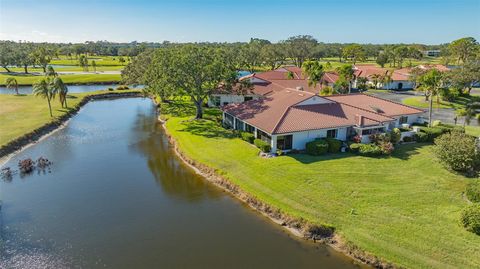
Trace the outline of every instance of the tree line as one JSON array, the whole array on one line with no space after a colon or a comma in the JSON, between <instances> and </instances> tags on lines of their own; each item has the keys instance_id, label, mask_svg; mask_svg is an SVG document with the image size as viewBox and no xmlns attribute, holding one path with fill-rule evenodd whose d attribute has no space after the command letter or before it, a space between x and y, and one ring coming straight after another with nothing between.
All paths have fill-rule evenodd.
<instances>
[{"instance_id":1,"label":"tree line","mask_svg":"<svg viewBox=\"0 0 480 269\"><path fill-rule=\"evenodd\" d=\"M209 95L220 89L226 92L234 90L246 91L252 86L245 82L239 82L237 78L237 71L242 70L254 71L259 65L273 70L289 61L302 68L311 85L319 83L330 66L319 61L324 56L319 51L319 44L312 36L296 36L274 44L267 40L259 39L251 39L249 43L219 44L172 44L168 46L156 49L148 49L138 55L122 72L122 81L129 84L145 84L148 92L159 97L162 101L166 101L177 96L189 96L197 109L196 118L202 118L203 113L202 107ZM442 75L442 85L450 85L463 90L473 85L480 77L478 72L480 50L478 42L472 38L462 38L444 46L445 56L456 61L461 66L450 73L448 79ZM353 66L349 63L336 68L339 78L334 89L327 89L332 92L322 94L349 93L355 78ZM393 56L391 65L401 66L404 60L419 53L413 51L419 48L399 46L395 47L384 47L377 56L387 54L390 48L395 56L398 51L403 57ZM427 76L437 76L438 72L434 74L418 74L414 79L425 89L426 95L431 96L441 88L437 83L437 79L431 79ZM342 60L362 60L363 55L368 55L365 48L356 44L345 45L341 53ZM388 83L392 79L388 77L376 78L383 83Z\"/></svg>"}]
</instances>

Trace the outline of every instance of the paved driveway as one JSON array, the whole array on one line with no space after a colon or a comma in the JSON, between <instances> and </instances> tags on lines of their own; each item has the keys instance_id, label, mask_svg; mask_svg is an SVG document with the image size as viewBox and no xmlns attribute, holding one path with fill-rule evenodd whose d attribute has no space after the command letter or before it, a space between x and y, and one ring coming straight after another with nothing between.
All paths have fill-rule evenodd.
<instances>
[{"instance_id":1,"label":"paved driveway","mask_svg":"<svg viewBox=\"0 0 480 269\"><path fill-rule=\"evenodd\" d=\"M400 103L406 98L414 96L422 96L422 94L414 91L404 91L402 92L375 92L370 94L378 97L390 100ZM454 124L455 110L448 108L433 108L433 120L440 120L441 122ZM470 125L475 126L480 126L477 120L472 119ZM480 89L473 89L471 93L474 94L480 94ZM458 118L457 124L463 124L463 118ZM428 112L424 113L424 117L428 119Z\"/></svg>"}]
</instances>

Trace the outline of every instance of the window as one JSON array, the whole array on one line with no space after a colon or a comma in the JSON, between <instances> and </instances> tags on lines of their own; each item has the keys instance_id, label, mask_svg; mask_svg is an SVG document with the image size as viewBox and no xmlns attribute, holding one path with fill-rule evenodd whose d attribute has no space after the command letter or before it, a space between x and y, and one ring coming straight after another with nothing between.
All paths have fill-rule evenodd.
<instances>
[{"instance_id":1,"label":"window","mask_svg":"<svg viewBox=\"0 0 480 269\"><path fill-rule=\"evenodd\" d=\"M233 121L234 119L232 115L225 113L224 114L224 124L228 127L233 127Z\"/></svg>"},{"instance_id":2,"label":"window","mask_svg":"<svg viewBox=\"0 0 480 269\"><path fill-rule=\"evenodd\" d=\"M263 141L269 143L270 145L271 140L271 136L266 133L262 131L257 129L257 138L263 140Z\"/></svg>"},{"instance_id":3,"label":"window","mask_svg":"<svg viewBox=\"0 0 480 269\"><path fill-rule=\"evenodd\" d=\"M254 133L255 129L254 127L246 123L245 124L245 131L250 133Z\"/></svg>"},{"instance_id":4,"label":"window","mask_svg":"<svg viewBox=\"0 0 480 269\"><path fill-rule=\"evenodd\" d=\"M225 106L229 104L229 102L223 102L223 106Z\"/></svg>"},{"instance_id":5,"label":"window","mask_svg":"<svg viewBox=\"0 0 480 269\"><path fill-rule=\"evenodd\" d=\"M211 98L211 102L215 105L213 106L218 106L216 107L220 106L221 102L221 100L220 96L212 96Z\"/></svg>"},{"instance_id":6,"label":"window","mask_svg":"<svg viewBox=\"0 0 480 269\"><path fill-rule=\"evenodd\" d=\"M331 129L333 130L328 130L327 133L327 138L336 138L337 136L337 129Z\"/></svg>"},{"instance_id":7,"label":"window","mask_svg":"<svg viewBox=\"0 0 480 269\"><path fill-rule=\"evenodd\" d=\"M368 135L373 134L382 133L384 132L384 128L383 127L381 128L366 129L362 130L362 135Z\"/></svg>"},{"instance_id":8,"label":"window","mask_svg":"<svg viewBox=\"0 0 480 269\"><path fill-rule=\"evenodd\" d=\"M403 124L408 123L408 117L406 116L401 116L399 119L399 124Z\"/></svg>"},{"instance_id":9,"label":"window","mask_svg":"<svg viewBox=\"0 0 480 269\"><path fill-rule=\"evenodd\" d=\"M243 132L243 122L241 120L237 119L235 121L235 129L238 130L242 130Z\"/></svg>"},{"instance_id":10,"label":"window","mask_svg":"<svg viewBox=\"0 0 480 269\"><path fill-rule=\"evenodd\" d=\"M253 100L253 97L249 96L245 96L244 99L245 103L247 101Z\"/></svg>"},{"instance_id":11,"label":"window","mask_svg":"<svg viewBox=\"0 0 480 269\"><path fill-rule=\"evenodd\" d=\"M278 136L277 139L277 148L281 150L288 150L292 149L292 145L293 135L286 135L284 136Z\"/></svg>"}]
</instances>

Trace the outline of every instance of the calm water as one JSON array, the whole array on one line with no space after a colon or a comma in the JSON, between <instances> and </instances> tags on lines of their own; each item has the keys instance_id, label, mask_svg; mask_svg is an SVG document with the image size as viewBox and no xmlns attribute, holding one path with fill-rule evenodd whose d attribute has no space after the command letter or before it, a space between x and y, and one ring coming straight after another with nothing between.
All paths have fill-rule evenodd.
<instances>
[{"instance_id":1,"label":"calm water","mask_svg":"<svg viewBox=\"0 0 480 269\"><path fill-rule=\"evenodd\" d=\"M6 165L15 167L19 159L28 157L37 158L42 155L50 159L53 163L49 170L22 177L17 174L10 181L0 180L0 196L3 203L0 213L0 234L3 240L0 252L0 268L258 268L357 268L351 260L327 247L292 238L283 230L197 175L175 157L160 126L156 122L155 106L148 99L134 98L90 102L61 130L15 156Z\"/></svg>"}]
</instances>

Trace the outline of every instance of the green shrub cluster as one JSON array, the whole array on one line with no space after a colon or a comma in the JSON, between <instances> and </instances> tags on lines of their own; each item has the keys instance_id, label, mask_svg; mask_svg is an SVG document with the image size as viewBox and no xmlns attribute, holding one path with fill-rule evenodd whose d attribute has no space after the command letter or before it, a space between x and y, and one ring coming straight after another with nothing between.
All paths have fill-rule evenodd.
<instances>
[{"instance_id":1,"label":"green shrub cluster","mask_svg":"<svg viewBox=\"0 0 480 269\"><path fill-rule=\"evenodd\" d=\"M361 146L359 148L358 153L365 156L378 156L382 154L382 150L380 147L380 146L373 144L361 144Z\"/></svg>"},{"instance_id":2,"label":"green shrub cluster","mask_svg":"<svg viewBox=\"0 0 480 269\"><path fill-rule=\"evenodd\" d=\"M480 153L477 148L476 142L476 138L461 132L453 131L454 132L447 133L435 139L435 143L436 145L434 149L436 155L439 161L452 170L465 173L472 173L480 169Z\"/></svg>"},{"instance_id":3,"label":"green shrub cluster","mask_svg":"<svg viewBox=\"0 0 480 269\"><path fill-rule=\"evenodd\" d=\"M254 143L261 151L265 153L269 153L271 150L271 145L260 139L254 139Z\"/></svg>"},{"instance_id":4,"label":"green shrub cluster","mask_svg":"<svg viewBox=\"0 0 480 269\"><path fill-rule=\"evenodd\" d=\"M480 204L476 203L478 204L473 204L467 207L462 211L461 218L461 222L464 228L469 231L474 233L478 235L480 235Z\"/></svg>"},{"instance_id":5,"label":"green shrub cluster","mask_svg":"<svg viewBox=\"0 0 480 269\"><path fill-rule=\"evenodd\" d=\"M349 147L350 151L354 153L358 153L360 148L363 144L359 143L353 143L349 145Z\"/></svg>"},{"instance_id":6,"label":"green shrub cluster","mask_svg":"<svg viewBox=\"0 0 480 269\"><path fill-rule=\"evenodd\" d=\"M247 132L241 132L240 135L241 139L248 142L249 143L253 144L255 139L255 138L254 134Z\"/></svg>"},{"instance_id":7,"label":"green shrub cluster","mask_svg":"<svg viewBox=\"0 0 480 269\"><path fill-rule=\"evenodd\" d=\"M478 179L474 180L472 180L467 186L466 193L467 197L471 202L480 203L480 180Z\"/></svg>"},{"instance_id":8,"label":"green shrub cluster","mask_svg":"<svg viewBox=\"0 0 480 269\"><path fill-rule=\"evenodd\" d=\"M401 138L401 130L399 128L395 128L390 132L389 137L390 135L390 142L394 143L395 144L399 142Z\"/></svg>"},{"instance_id":9,"label":"green shrub cluster","mask_svg":"<svg viewBox=\"0 0 480 269\"><path fill-rule=\"evenodd\" d=\"M333 153L341 152L340 151L341 147L343 142L337 139L331 138L326 138L325 140L328 144L328 152Z\"/></svg>"},{"instance_id":10,"label":"green shrub cluster","mask_svg":"<svg viewBox=\"0 0 480 269\"><path fill-rule=\"evenodd\" d=\"M124 85L120 85L116 87L116 90L127 90L130 88L128 86Z\"/></svg>"},{"instance_id":11,"label":"green shrub cluster","mask_svg":"<svg viewBox=\"0 0 480 269\"><path fill-rule=\"evenodd\" d=\"M327 141L323 139L318 139L320 140L316 140L306 143L306 150L307 154L316 156L321 155L322 155L328 152L329 146L328 142Z\"/></svg>"},{"instance_id":12,"label":"green shrub cluster","mask_svg":"<svg viewBox=\"0 0 480 269\"><path fill-rule=\"evenodd\" d=\"M416 134L415 132L414 139L418 142L428 142L429 138L427 134L423 132L417 132Z\"/></svg>"},{"instance_id":13,"label":"green shrub cluster","mask_svg":"<svg viewBox=\"0 0 480 269\"><path fill-rule=\"evenodd\" d=\"M435 138L439 137L441 135L450 130L451 129L445 129L438 127L420 127L420 132L427 134L427 142L433 142Z\"/></svg>"}]
</instances>

